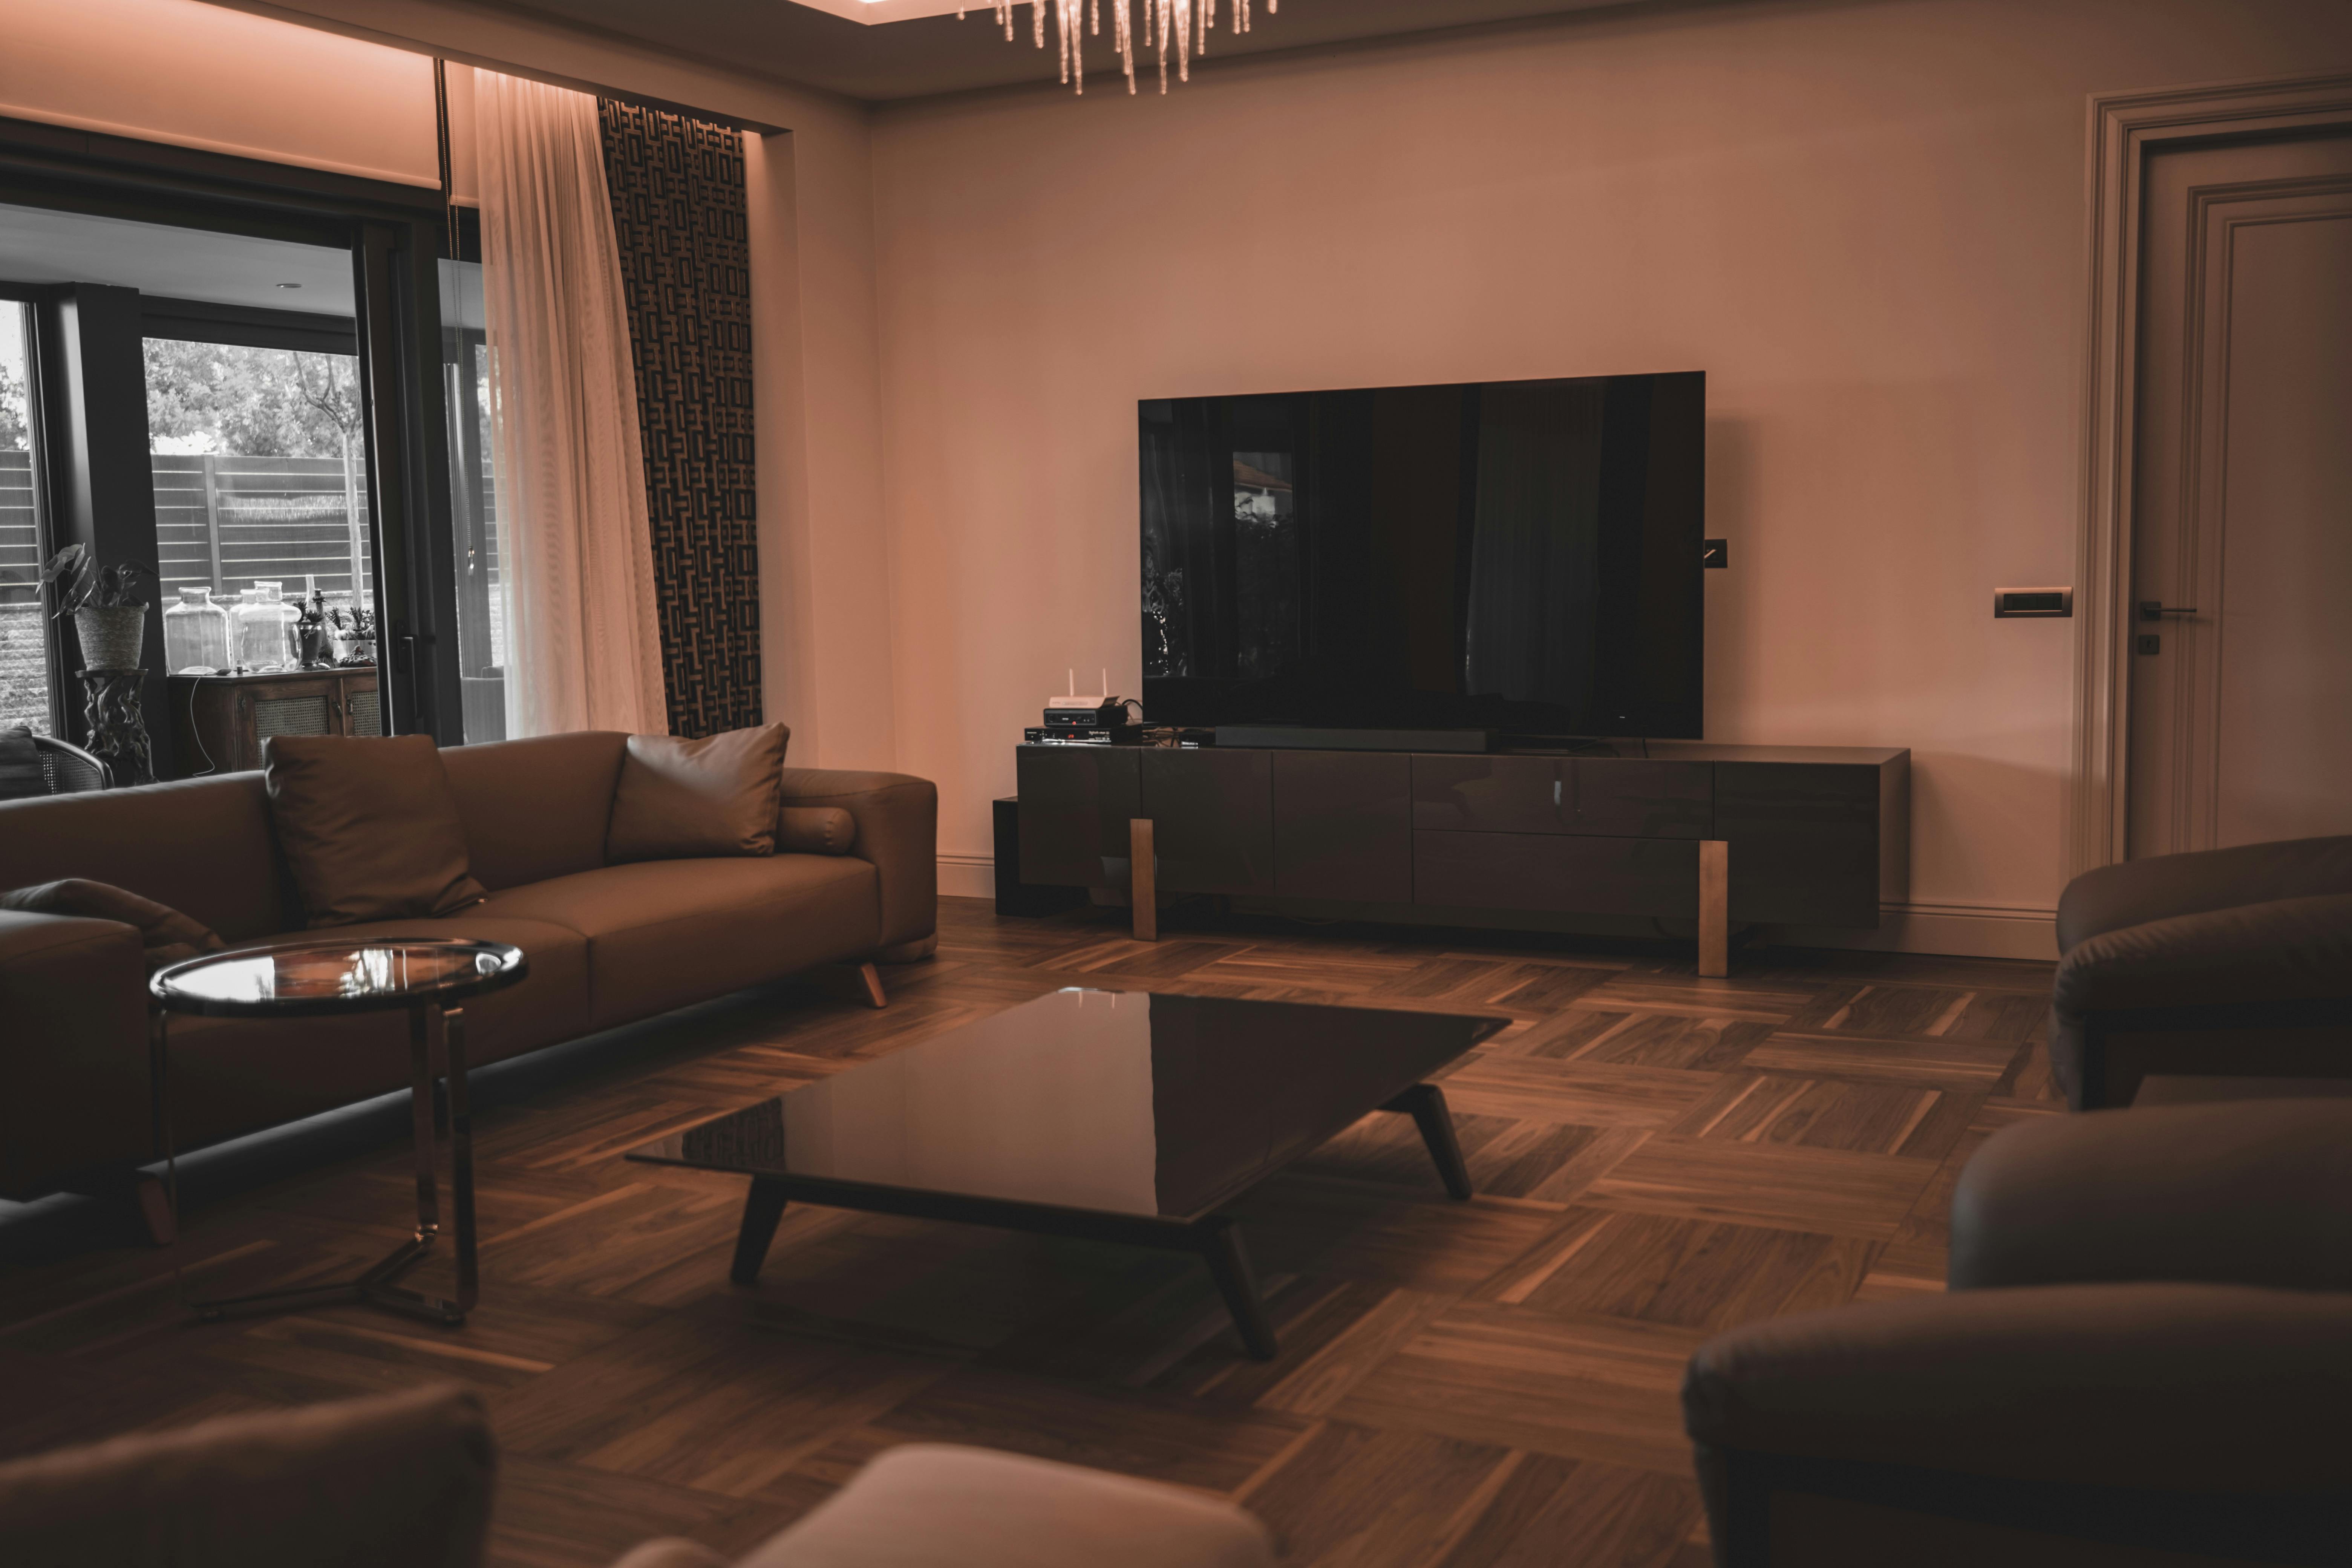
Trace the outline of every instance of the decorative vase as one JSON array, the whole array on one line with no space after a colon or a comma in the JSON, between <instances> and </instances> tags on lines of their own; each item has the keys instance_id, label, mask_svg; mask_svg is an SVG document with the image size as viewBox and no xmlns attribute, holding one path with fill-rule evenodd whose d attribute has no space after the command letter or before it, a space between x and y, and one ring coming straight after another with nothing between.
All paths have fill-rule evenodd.
<instances>
[{"instance_id":1,"label":"decorative vase","mask_svg":"<svg viewBox=\"0 0 2352 1568\"><path fill-rule=\"evenodd\" d=\"M75 629L86 668L96 670L126 670L140 668L146 609L144 605L120 605L105 607L87 606L74 611Z\"/></svg>"}]
</instances>

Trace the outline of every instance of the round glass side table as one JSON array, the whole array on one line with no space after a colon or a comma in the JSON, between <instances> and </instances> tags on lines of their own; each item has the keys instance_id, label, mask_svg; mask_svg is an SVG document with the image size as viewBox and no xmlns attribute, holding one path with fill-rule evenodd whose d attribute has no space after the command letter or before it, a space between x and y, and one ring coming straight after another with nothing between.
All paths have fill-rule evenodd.
<instances>
[{"instance_id":1,"label":"round glass side table","mask_svg":"<svg viewBox=\"0 0 2352 1568\"><path fill-rule=\"evenodd\" d=\"M478 1298L472 1160L462 1003L516 984L529 973L525 953L511 945L466 939L420 937L357 942L327 938L207 955L169 966L153 974L149 988L157 1008L151 1054L152 1111L167 1164L167 1187L177 1228L176 1164L167 1110L168 1021L172 1014L285 1020L403 1009L408 1013L418 1216L413 1238L359 1277L348 1281L194 1303L198 1317L212 1321L234 1314L359 1300L443 1323L461 1323ZM426 1255L441 1231L436 1180L436 1079L446 1075L451 1152L451 1202L457 1281L456 1300L445 1300L399 1286L396 1278Z\"/></svg>"}]
</instances>

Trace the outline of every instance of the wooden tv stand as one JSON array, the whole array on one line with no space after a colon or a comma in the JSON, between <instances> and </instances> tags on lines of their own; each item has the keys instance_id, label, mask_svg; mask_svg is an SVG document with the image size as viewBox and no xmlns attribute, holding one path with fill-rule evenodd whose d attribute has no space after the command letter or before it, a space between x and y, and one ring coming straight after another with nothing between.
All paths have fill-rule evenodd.
<instances>
[{"instance_id":1,"label":"wooden tv stand","mask_svg":"<svg viewBox=\"0 0 2352 1568\"><path fill-rule=\"evenodd\" d=\"M1907 897L1909 751L1903 749L1755 746L1635 740L1552 750L1474 753L1030 744L1017 747L1021 875L1024 883L1108 889L1129 897L1139 938L1154 936L1159 892L1213 893L1317 906L1357 904L1372 912L1540 928L1542 916L1638 916L1696 921L1701 975L1724 975L1731 925L1756 922L1875 928L1882 904Z\"/></svg>"}]
</instances>

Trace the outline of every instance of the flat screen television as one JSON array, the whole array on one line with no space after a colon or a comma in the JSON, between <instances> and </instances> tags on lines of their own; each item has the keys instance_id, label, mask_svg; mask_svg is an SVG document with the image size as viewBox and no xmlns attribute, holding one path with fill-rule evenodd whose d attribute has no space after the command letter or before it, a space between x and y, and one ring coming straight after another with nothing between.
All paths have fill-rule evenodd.
<instances>
[{"instance_id":1,"label":"flat screen television","mask_svg":"<svg viewBox=\"0 0 2352 1568\"><path fill-rule=\"evenodd\" d=\"M1702 710L1705 376L1692 372L1146 401L1139 405L1144 713L1151 724L1484 730L1527 736L1699 737Z\"/></svg>"}]
</instances>

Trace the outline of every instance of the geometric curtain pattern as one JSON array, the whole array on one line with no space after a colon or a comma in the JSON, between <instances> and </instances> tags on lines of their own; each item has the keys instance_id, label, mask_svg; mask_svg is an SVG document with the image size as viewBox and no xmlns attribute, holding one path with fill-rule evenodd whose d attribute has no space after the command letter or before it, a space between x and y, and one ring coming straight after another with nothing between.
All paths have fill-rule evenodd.
<instances>
[{"instance_id":1,"label":"geometric curtain pattern","mask_svg":"<svg viewBox=\"0 0 2352 1568\"><path fill-rule=\"evenodd\" d=\"M606 175L631 327L667 701L672 733L693 739L763 723L756 534L751 322L744 155L739 131L609 99L598 100Z\"/></svg>"}]
</instances>

